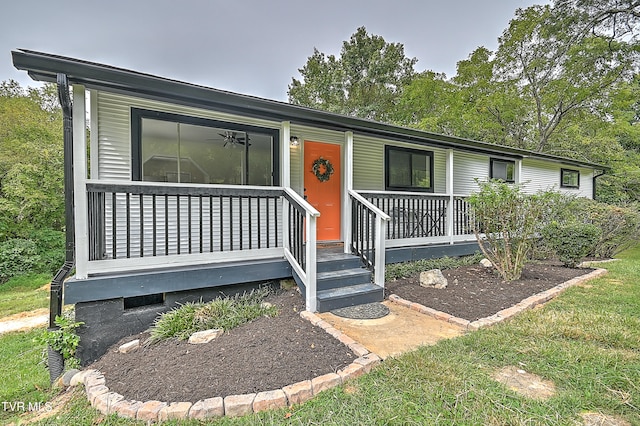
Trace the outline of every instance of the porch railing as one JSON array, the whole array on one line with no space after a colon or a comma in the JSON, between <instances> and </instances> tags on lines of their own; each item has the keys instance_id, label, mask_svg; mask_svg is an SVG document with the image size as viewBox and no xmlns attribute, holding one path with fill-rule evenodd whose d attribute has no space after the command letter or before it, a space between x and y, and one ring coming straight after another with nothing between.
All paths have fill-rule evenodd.
<instances>
[{"instance_id":1,"label":"porch railing","mask_svg":"<svg viewBox=\"0 0 640 426\"><path fill-rule=\"evenodd\" d=\"M305 289L306 309L312 312L316 311L317 306L316 271L316 220L321 214L298 194L290 188L284 188L284 221L287 232L284 245L284 253L294 271L303 282Z\"/></svg>"},{"instance_id":2,"label":"porch railing","mask_svg":"<svg viewBox=\"0 0 640 426\"><path fill-rule=\"evenodd\" d=\"M390 191L380 192L362 192L358 192L372 204L387 214L390 218L386 233L386 240L401 240L420 239L445 240L449 237L473 235L470 219L470 208L464 196L452 196L443 194L395 192ZM449 212L452 198L453 200L453 210ZM453 215L449 219L449 214Z\"/></svg>"},{"instance_id":3,"label":"porch railing","mask_svg":"<svg viewBox=\"0 0 640 426\"><path fill-rule=\"evenodd\" d=\"M87 186L88 202L89 260L119 259L141 257L152 257L199 253L207 253L282 247L281 227L282 201L282 188L271 188L224 186L187 186L166 184L160 185L141 182L131 183L88 182Z\"/></svg>"},{"instance_id":4,"label":"porch railing","mask_svg":"<svg viewBox=\"0 0 640 426\"><path fill-rule=\"evenodd\" d=\"M374 281L379 286L384 287L385 255L385 235L387 235L387 224L390 219L389 215L374 205L369 201L355 191L350 190L349 195L351 203L351 249L353 253L357 254L366 266L373 271Z\"/></svg>"}]
</instances>

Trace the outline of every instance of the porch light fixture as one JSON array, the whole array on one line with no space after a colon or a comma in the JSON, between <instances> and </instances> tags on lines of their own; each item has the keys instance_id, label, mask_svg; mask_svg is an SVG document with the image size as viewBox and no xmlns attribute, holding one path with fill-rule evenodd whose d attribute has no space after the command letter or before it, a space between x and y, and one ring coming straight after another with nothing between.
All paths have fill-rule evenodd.
<instances>
[{"instance_id":1,"label":"porch light fixture","mask_svg":"<svg viewBox=\"0 0 640 426\"><path fill-rule=\"evenodd\" d=\"M291 136L290 139L290 145L291 147L295 147L299 146L299 138L296 136Z\"/></svg>"}]
</instances>

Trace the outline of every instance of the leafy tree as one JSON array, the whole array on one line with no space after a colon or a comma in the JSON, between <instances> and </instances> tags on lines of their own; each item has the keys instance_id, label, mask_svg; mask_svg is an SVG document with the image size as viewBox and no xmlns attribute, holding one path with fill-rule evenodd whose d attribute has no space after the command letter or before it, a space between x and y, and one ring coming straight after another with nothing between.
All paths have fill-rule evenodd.
<instances>
[{"instance_id":1,"label":"leafy tree","mask_svg":"<svg viewBox=\"0 0 640 426\"><path fill-rule=\"evenodd\" d=\"M413 67L418 60L405 57L403 45L398 43L388 43L380 36L368 34L365 27L359 27L348 41L343 42L340 57L324 54L316 49L305 65L299 71L303 80L293 78L288 90L289 103L322 109L343 114L381 121L389 121L404 87L411 81L415 74Z\"/></svg>"},{"instance_id":2,"label":"leafy tree","mask_svg":"<svg viewBox=\"0 0 640 426\"><path fill-rule=\"evenodd\" d=\"M0 240L10 237L23 236L32 229L49 228L62 231L64 223L62 124L60 111L56 109L51 98L53 91L51 86L25 91L14 80L0 84Z\"/></svg>"},{"instance_id":3,"label":"leafy tree","mask_svg":"<svg viewBox=\"0 0 640 426\"><path fill-rule=\"evenodd\" d=\"M608 100L618 83L630 79L638 56L637 46L624 40L606 39L583 31L584 27L580 14L565 15L568 9L560 9L545 5L519 9L500 39L500 45L496 55L497 71L502 81L523 87L532 101L532 108L536 134L536 139L531 141L531 148L544 152L552 141L553 135L562 131L569 118L583 110L598 112L604 118L608 110Z\"/></svg>"}]
</instances>

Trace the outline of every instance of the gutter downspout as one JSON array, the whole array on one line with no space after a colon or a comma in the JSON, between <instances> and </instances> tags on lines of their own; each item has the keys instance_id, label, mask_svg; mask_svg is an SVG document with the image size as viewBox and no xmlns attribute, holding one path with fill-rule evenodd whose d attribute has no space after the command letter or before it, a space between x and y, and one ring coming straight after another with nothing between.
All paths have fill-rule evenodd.
<instances>
[{"instance_id":1,"label":"gutter downspout","mask_svg":"<svg viewBox=\"0 0 640 426\"><path fill-rule=\"evenodd\" d=\"M70 97L68 80L65 74L57 73L58 96L63 114L64 174L65 217L66 251L65 261L52 280L50 287L50 307L49 330L54 330L58 328L55 323L56 316L62 315L63 297L63 284L75 264L75 248L73 199L74 195L73 162L73 138L72 115L72 103ZM64 360L61 353L48 347L48 363L51 384L64 372Z\"/></svg>"},{"instance_id":2,"label":"gutter downspout","mask_svg":"<svg viewBox=\"0 0 640 426\"><path fill-rule=\"evenodd\" d=\"M599 174L594 174L593 178L592 191L592 199L595 200L596 200L596 196L597 178L598 178L606 174L607 173L603 170L601 170Z\"/></svg>"}]
</instances>

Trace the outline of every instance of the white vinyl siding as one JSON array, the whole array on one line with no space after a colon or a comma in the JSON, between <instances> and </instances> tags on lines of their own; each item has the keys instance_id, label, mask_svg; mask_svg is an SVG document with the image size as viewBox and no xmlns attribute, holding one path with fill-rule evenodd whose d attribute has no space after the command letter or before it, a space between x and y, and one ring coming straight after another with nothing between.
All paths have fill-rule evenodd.
<instances>
[{"instance_id":1,"label":"white vinyl siding","mask_svg":"<svg viewBox=\"0 0 640 426\"><path fill-rule=\"evenodd\" d=\"M467 195L478 190L478 186L475 179L482 180L489 179L490 157L487 155L465 152L455 151L453 157L453 175L454 181L453 190L455 195Z\"/></svg>"},{"instance_id":2,"label":"white vinyl siding","mask_svg":"<svg viewBox=\"0 0 640 426\"><path fill-rule=\"evenodd\" d=\"M93 93L97 96L96 111L98 119L97 157L99 166L97 179L131 180L131 127L130 116L132 107L189 116L263 127L271 129L280 129L280 122L263 120L196 108L105 92L98 91Z\"/></svg>"},{"instance_id":3,"label":"white vinyl siding","mask_svg":"<svg viewBox=\"0 0 640 426\"><path fill-rule=\"evenodd\" d=\"M532 193L543 191L551 190L588 198L592 198L593 192L593 172L591 169L579 168L571 168L580 171L580 184L579 188L561 188L561 169L568 167L560 163L541 161L543 160L523 159L523 175L522 182L527 192Z\"/></svg>"},{"instance_id":4,"label":"white vinyl siding","mask_svg":"<svg viewBox=\"0 0 640 426\"><path fill-rule=\"evenodd\" d=\"M384 150L386 145L409 148L415 150L421 150L433 152L434 181L434 193L442 193L446 192L446 151L438 148L427 147L418 145L387 140L354 134L354 163L353 167L354 189L362 191L372 191L385 190L385 175Z\"/></svg>"}]
</instances>

